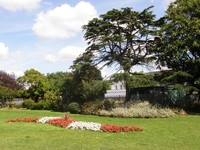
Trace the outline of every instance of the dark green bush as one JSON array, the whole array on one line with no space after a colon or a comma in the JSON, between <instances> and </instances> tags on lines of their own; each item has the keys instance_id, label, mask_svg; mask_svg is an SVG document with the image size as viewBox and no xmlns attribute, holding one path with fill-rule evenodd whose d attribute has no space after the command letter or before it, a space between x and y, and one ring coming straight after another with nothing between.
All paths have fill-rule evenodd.
<instances>
[{"instance_id":1,"label":"dark green bush","mask_svg":"<svg viewBox=\"0 0 200 150\"><path fill-rule=\"evenodd\" d=\"M26 99L28 100L24 100L22 104L23 109L24 108L31 109L35 103L32 99Z\"/></svg>"},{"instance_id":2,"label":"dark green bush","mask_svg":"<svg viewBox=\"0 0 200 150\"><path fill-rule=\"evenodd\" d=\"M35 103L31 109L36 110L44 110L45 106L45 102L41 101L37 102L39 103Z\"/></svg>"},{"instance_id":3,"label":"dark green bush","mask_svg":"<svg viewBox=\"0 0 200 150\"><path fill-rule=\"evenodd\" d=\"M81 112L80 105L76 102L71 102L68 106L68 111L69 109L70 113L75 113L76 114Z\"/></svg>"},{"instance_id":4,"label":"dark green bush","mask_svg":"<svg viewBox=\"0 0 200 150\"><path fill-rule=\"evenodd\" d=\"M51 103L49 102L45 102L44 100L40 100L37 104L36 102L31 109L36 110L52 110L52 106L53 107Z\"/></svg>"},{"instance_id":5,"label":"dark green bush","mask_svg":"<svg viewBox=\"0 0 200 150\"><path fill-rule=\"evenodd\" d=\"M86 102L84 103L81 109L81 112L84 114L98 114L98 113L102 108L103 110L103 103L105 103L101 100L95 100L97 101L92 101Z\"/></svg>"}]
</instances>

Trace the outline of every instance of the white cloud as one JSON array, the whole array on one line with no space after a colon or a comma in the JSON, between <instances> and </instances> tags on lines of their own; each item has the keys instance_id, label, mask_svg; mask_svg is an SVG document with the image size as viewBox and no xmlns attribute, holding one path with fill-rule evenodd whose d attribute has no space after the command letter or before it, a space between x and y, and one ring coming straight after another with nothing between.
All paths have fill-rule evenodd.
<instances>
[{"instance_id":1,"label":"white cloud","mask_svg":"<svg viewBox=\"0 0 200 150\"><path fill-rule=\"evenodd\" d=\"M45 56L44 59L45 61L50 62L57 62L58 60L56 56L51 54L49 54Z\"/></svg>"},{"instance_id":2,"label":"white cloud","mask_svg":"<svg viewBox=\"0 0 200 150\"><path fill-rule=\"evenodd\" d=\"M77 57L84 52L85 49L82 47L68 46L60 50L59 54L58 54L61 59L73 59Z\"/></svg>"},{"instance_id":3,"label":"white cloud","mask_svg":"<svg viewBox=\"0 0 200 150\"><path fill-rule=\"evenodd\" d=\"M8 58L9 53L9 49L4 43L0 42L0 60L4 60Z\"/></svg>"},{"instance_id":4,"label":"white cloud","mask_svg":"<svg viewBox=\"0 0 200 150\"><path fill-rule=\"evenodd\" d=\"M58 52L58 54L57 55L47 54L44 58L45 61L50 62L55 62L69 60L73 60L78 57L78 56L84 52L85 48L83 47L68 46L63 48Z\"/></svg>"},{"instance_id":5,"label":"white cloud","mask_svg":"<svg viewBox=\"0 0 200 150\"><path fill-rule=\"evenodd\" d=\"M29 11L37 8L42 0L0 0L0 8L2 8L9 11L14 11L23 10L27 10Z\"/></svg>"},{"instance_id":6,"label":"white cloud","mask_svg":"<svg viewBox=\"0 0 200 150\"><path fill-rule=\"evenodd\" d=\"M94 6L87 2L82 1L77 4L77 5L73 7L67 4L64 4L59 7L54 8L53 10L49 10L48 12L44 13L45 12L40 12L37 16L36 22L33 26L32 30L40 37L50 39L54 39L58 38L59 39L70 38L74 36L79 32L81 31L81 26L87 23L88 21L97 16L97 12Z\"/></svg>"}]
</instances>

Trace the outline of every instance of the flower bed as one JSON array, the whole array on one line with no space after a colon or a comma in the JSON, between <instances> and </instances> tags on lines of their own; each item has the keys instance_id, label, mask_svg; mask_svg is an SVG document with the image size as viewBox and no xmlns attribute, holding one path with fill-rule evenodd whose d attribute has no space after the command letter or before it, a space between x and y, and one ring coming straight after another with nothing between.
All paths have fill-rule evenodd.
<instances>
[{"instance_id":1,"label":"flower bed","mask_svg":"<svg viewBox=\"0 0 200 150\"><path fill-rule=\"evenodd\" d=\"M19 118L17 119L10 119L5 122L36 122L40 119L38 118Z\"/></svg>"},{"instance_id":2,"label":"flower bed","mask_svg":"<svg viewBox=\"0 0 200 150\"><path fill-rule=\"evenodd\" d=\"M118 133L123 132L129 132L138 131L142 131L143 129L139 127L135 126L122 126L112 125L104 124L102 125L101 126L101 131L106 132L114 132Z\"/></svg>"},{"instance_id":3,"label":"flower bed","mask_svg":"<svg viewBox=\"0 0 200 150\"><path fill-rule=\"evenodd\" d=\"M143 129L139 127L135 126L122 126L103 124L91 122L86 122L78 121L71 119L66 115L64 118L58 117L51 117L33 118L26 118L10 119L5 122L30 122L45 123L50 124L55 126L64 128L69 129L90 130L93 131L99 131L115 133L127 132L142 131Z\"/></svg>"}]
</instances>

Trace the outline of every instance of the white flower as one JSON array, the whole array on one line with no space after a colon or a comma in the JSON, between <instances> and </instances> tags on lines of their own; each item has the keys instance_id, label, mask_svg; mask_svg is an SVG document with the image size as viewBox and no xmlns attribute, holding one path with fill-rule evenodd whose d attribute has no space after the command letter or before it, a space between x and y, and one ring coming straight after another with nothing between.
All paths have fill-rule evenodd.
<instances>
[{"instance_id":1,"label":"white flower","mask_svg":"<svg viewBox=\"0 0 200 150\"><path fill-rule=\"evenodd\" d=\"M53 119L60 119L62 117L44 117L40 118L37 122L39 123L43 123L43 124Z\"/></svg>"},{"instance_id":2,"label":"white flower","mask_svg":"<svg viewBox=\"0 0 200 150\"><path fill-rule=\"evenodd\" d=\"M100 131L101 125L100 123L88 122L72 122L74 123L70 123L67 128L73 129L88 130L96 131Z\"/></svg>"}]
</instances>

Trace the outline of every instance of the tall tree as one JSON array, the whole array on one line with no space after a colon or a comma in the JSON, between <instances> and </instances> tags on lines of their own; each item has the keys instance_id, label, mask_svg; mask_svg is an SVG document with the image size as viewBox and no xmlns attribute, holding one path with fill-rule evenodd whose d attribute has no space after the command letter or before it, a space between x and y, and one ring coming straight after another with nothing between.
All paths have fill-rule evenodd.
<instances>
[{"instance_id":1,"label":"tall tree","mask_svg":"<svg viewBox=\"0 0 200 150\"><path fill-rule=\"evenodd\" d=\"M141 12L134 11L130 8L123 8L120 10L114 9L110 11L105 14L101 14L99 18L95 18L88 23L88 24L83 26L83 30L85 31L84 37L88 42L88 48L86 49L86 53L91 53L94 55L93 59L96 65L97 64L103 63L103 66L110 66L114 64L119 65L119 69L121 69L125 72L131 73L131 68L136 65L144 65L156 58L152 55L151 48L154 44L154 36L156 28L155 17L150 10L153 7L148 7L150 8L145 9ZM128 83L126 83L127 95L126 94L127 101L129 98L128 87Z\"/></svg>"},{"instance_id":2,"label":"tall tree","mask_svg":"<svg viewBox=\"0 0 200 150\"><path fill-rule=\"evenodd\" d=\"M83 80L87 81L92 80L102 80L101 72L93 63L91 59L93 55L89 54L84 54L74 60L72 67L71 65L72 72L75 78L79 80Z\"/></svg>"},{"instance_id":3,"label":"tall tree","mask_svg":"<svg viewBox=\"0 0 200 150\"><path fill-rule=\"evenodd\" d=\"M49 83L50 83L50 91L47 92L44 96L44 98L52 99L50 100L53 101L54 105L56 106L58 110L64 111L64 106L71 97L70 95L74 92L72 90L71 92L72 78L72 74L67 72L54 72L56 73L51 73L47 74L47 78Z\"/></svg>"},{"instance_id":4,"label":"tall tree","mask_svg":"<svg viewBox=\"0 0 200 150\"><path fill-rule=\"evenodd\" d=\"M176 72L170 77L165 79L175 82L179 84L190 86L200 89L200 31L200 0L188 0L190 1L182 0L177 0L171 4L167 10L166 15L160 20L163 24L160 31L160 41L158 44L158 48L157 50L159 59L159 63L167 66Z\"/></svg>"},{"instance_id":5,"label":"tall tree","mask_svg":"<svg viewBox=\"0 0 200 150\"><path fill-rule=\"evenodd\" d=\"M73 95L72 99L82 104L83 103L86 101L95 100L93 99L101 98L103 93L104 96L103 90L105 90L106 86L106 85L102 80L101 71L93 64L91 59L93 55L89 54L83 54L75 60L73 65L71 67L72 71L73 81L71 88Z\"/></svg>"},{"instance_id":6,"label":"tall tree","mask_svg":"<svg viewBox=\"0 0 200 150\"><path fill-rule=\"evenodd\" d=\"M66 80L70 75L70 73L64 72L56 72L54 73L48 73L46 76L48 80L48 83L49 81L51 88L50 86L50 90L54 91L56 94L56 95L60 96L62 95L63 87L64 89L64 84Z\"/></svg>"},{"instance_id":7,"label":"tall tree","mask_svg":"<svg viewBox=\"0 0 200 150\"><path fill-rule=\"evenodd\" d=\"M31 69L29 70L28 70L24 72L24 76L18 78L19 84L20 82L22 86L23 84L25 91L27 88L27 93L28 93L30 98L31 98L36 102L38 102L39 98L43 98L44 95L46 91L47 91L51 88L50 87L49 83L47 79L43 74L36 70L32 69Z\"/></svg>"}]
</instances>

